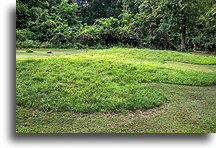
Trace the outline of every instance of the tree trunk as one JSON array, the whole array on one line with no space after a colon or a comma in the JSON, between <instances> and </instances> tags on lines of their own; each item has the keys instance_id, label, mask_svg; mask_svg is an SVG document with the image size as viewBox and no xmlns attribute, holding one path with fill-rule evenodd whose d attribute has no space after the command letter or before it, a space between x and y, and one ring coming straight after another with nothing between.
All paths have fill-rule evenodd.
<instances>
[{"instance_id":1,"label":"tree trunk","mask_svg":"<svg viewBox=\"0 0 216 148\"><path fill-rule=\"evenodd\" d=\"M181 32L182 30L181 35L181 51L185 51L186 49L186 25L183 24L182 27L182 28Z\"/></svg>"},{"instance_id":2,"label":"tree trunk","mask_svg":"<svg viewBox=\"0 0 216 148\"><path fill-rule=\"evenodd\" d=\"M215 28L214 37L216 34L216 32L215 34L216 30L216 14L215 16ZM215 0L212 0L212 8L214 8ZM216 40L214 40L215 44L215 47L214 52L216 52Z\"/></svg>"}]
</instances>

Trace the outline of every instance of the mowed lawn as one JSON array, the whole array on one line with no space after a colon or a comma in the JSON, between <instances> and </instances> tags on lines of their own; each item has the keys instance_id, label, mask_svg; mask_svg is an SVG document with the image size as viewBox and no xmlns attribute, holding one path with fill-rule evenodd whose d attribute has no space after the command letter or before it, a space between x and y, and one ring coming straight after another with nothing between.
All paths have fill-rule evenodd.
<instances>
[{"instance_id":1,"label":"mowed lawn","mask_svg":"<svg viewBox=\"0 0 216 148\"><path fill-rule=\"evenodd\" d=\"M47 53L47 51L35 51L32 53L26 53L25 51L17 50L16 67L16 100L17 104L16 113L16 133L61 133L65 132L100 133L185 133L211 133L216 132L216 121L215 117L216 109L215 87L216 79L216 58L212 55L205 55L190 53L183 53L172 51L166 51L145 49L127 48L113 48L104 50L58 51L52 51L52 53Z\"/></svg>"}]
</instances>

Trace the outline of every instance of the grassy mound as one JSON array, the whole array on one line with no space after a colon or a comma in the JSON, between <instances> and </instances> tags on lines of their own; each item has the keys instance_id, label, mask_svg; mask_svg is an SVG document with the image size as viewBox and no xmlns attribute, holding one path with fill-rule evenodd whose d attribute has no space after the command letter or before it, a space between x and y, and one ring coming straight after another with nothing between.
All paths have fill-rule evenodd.
<instances>
[{"instance_id":1,"label":"grassy mound","mask_svg":"<svg viewBox=\"0 0 216 148\"><path fill-rule=\"evenodd\" d=\"M179 84L190 85L210 85L216 83L215 73L198 72L192 70L175 68L164 64L166 60L173 60L191 63L204 64L216 64L214 56L194 55L168 51L156 51L145 49L126 49L112 48L114 49L73 52L63 52L53 51L52 56L47 56L45 51L36 51L30 55L23 52L18 52L16 68L17 72L16 78L17 86L17 104L25 106L48 110L62 111L67 110L79 112L94 112L98 111L105 112L118 112L128 110L146 109L161 105L166 100L166 96L161 92L148 86L143 85L143 83L153 82ZM198 60L196 56L199 56Z\"/></svg>"}]
</instances>

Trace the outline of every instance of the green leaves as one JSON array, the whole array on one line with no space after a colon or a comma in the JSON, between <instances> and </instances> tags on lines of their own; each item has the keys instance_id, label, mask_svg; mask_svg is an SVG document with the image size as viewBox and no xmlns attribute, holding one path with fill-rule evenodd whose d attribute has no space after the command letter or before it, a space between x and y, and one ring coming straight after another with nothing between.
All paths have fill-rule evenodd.
<instances>
[{"instance_id":1,"label":"green leaves","mask_svg":"<svg viewBox=\"0 0 216 148\"><path fill-rule=\"evenodd\" d=\"M27 5L26 5L22 3L17 3L16 10L16 28L21 29L26 29L24 28L28 27L28 22L30 21L30 17L28 16L30 16L29 11Z\"/></svg>"},{"instance_id":2,"label":"green leaves","mask_svg":"<svg viewBox=\"0 0 216 148\"><path fill-rule=\"evenodd\" d=\"M101 0L60 0L56 1L46 0L37 0L21 1L17 0L16 16L17 26L18 45L23 45L20 41L32 40L44 45L50 45L45 47L49 48L51 43L54 48L94 48L98 47L103 48L111 47L117 45L121 46L146 47L156 49L166 49L177 50L181 48L188 51L192 50L194 42L199 48L199 49L213 52L215 49L215 24L214 20L216 12L211 0L181 0L177 1L171 0L117 0ZM95 40L91 42L85 42L76 40L76 37L81 34L88 34L94 37Z\"/></svg>"},{"instance_id":3,"label":"green leaves","mask_svg":"<svg viewBox=\"0 0 216 148\"><path fill-rule=\"evenodd\" d=\"M73 25L77 25L78 23L78 18L76 14L78 10L78 7L77 3L72 4L68 4L68 2L64 0L62 0L61 4L56 6L53 6L52 8L52 12L54 12L53 16L55 19L56 15L60 17L60 21L63 23L65 23L69 25L69 26Z\"/></svg>"}]
</instances>

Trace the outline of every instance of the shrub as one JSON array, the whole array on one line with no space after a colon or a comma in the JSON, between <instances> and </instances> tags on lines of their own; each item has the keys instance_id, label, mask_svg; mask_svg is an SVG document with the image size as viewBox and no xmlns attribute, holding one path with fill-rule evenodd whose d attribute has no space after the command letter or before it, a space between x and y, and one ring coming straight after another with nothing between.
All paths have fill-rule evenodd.
<instances>
[{"instance_id":1,"label":"shrub","mask_svg":"<svg viewBox=\"0 0 216 148\"><path fill-rule=\"evenodd\" d=\"M30 37L32 37L34 33L26 29L16 29L16 40L20 41L24 41L30 39L32 38Z\"/></svg>"},{"instance_id":2,"label":"shrub","mask_svg":"<svg viewBox=\"0 0 216 148\"><path fill-rule=\"evenodd\" d=\"M50 40L51 43L57 45L57 46L63 44L73 43L74 41L74 37L77 31L77 28L73 27L75 28L71 28L67 26L69 25L64 24L62 25L61 25L55 28L53 32L54 35Z\"/></svg>"},{"instance_id":3,"label":"shrub","mask_svg":"<svg viewBox=\"0 0 216 148\"><path fill-rule=\"evenodd\" d=\"M140 44L141 39L136 32L133 31L128 29L129 30L119 27L117 32L115 33L116 37L117 38L124 44L128 44L132 46L139 46Z\"/></svg>"},{"instance_id":4,"label":"shrub","mask_svg":"<svg viewBox=\"0 0 216 148\"><path fill-rule=\"evenodd\" d=\"M28 53L33 53L33 50L29 49L25 51Z\"/></svg>"},{"instance_id":5,"label":"shrub","mask_svg":"<svg viewBox=\"0 0 216 148\"><path fill-rule=\"evenodd\" d=\"M79 42L77 42L73 44L73 47L77 49L83 49L89 46L84 45Z\"/></svg>"},{"instance_id":6,"label":"shrub","mask_svg":"<svg viewBox=\"0 0 216 148\"><path fill-rule=\"evenodd\" d=\"M117 39L115 38L114 33L115 32L117 27L118 27L119 23L118 19L111 17L109 18L103 18L97 19L93 25L91 26L89 26L85 25L81 31L80 35L81 34L87 34L91 35L94 39L94 43L103 45L107 45L111 43L117 43ZM84 42L84 44L88 44L89 45L88 43ZM83 45L83 42L82 43Z\"/></svg>"},{"instance_id":7,"label":"shrub","mask_svg":"<svg viewBox=\"0 0 216 148\"><path fill-rule=\"evenodd\" d=\"M40 47L41 43L42 42L30 40L26 40L24 41L17 41L16 44L16 48L36 48Z\"/></svg>"},{"instance_id":8,"label":"shrub","mask_svg":"<svg viewBox=\"0 0 216 148\"><path fill-rule=\"evenodd\" d=\"M44 42L40 43L39 47L37 48L53 48L55 46L49 43L51 42L46 41L48 42Z\"/></svg>"},{"instance_id":9,"label":"shrub","mask_svg":"<svg viewBox=\"0 0 216 148\"><path fill-rule=\"evenodd\" d=\"M108 47L103 45L99 43L93 46L95 47L93 48L98 49L104 49Z\"/></svg>"},{"instance_id":10,"label":"shrub","mask_svg":"<svg viewBox=\"0 0 216 148\"><path fill-rule=\"evenodd\" d=\"M43 42L31 40L27 40L23 41L16 41L16 48L52 48L55 46L53 44L49 44L51 43L47 41L48 42Z\"/></svg>"}]
</instances>

